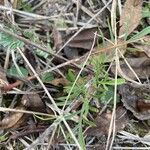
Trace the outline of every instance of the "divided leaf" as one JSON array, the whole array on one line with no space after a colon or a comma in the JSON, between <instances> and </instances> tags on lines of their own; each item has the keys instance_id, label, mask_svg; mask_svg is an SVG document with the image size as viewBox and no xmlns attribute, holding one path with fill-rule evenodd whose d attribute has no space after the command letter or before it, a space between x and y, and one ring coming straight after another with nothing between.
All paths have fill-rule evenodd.
<instances>
[{"instance_id":1,"label":"divided leaf","mask_svg":"<svg viewBox=\"0 0 150 150\"><path fill-rule=\"evenodd\" d=\"M28 75L28 70L23 67L18 67L18 70L17 68L13 66L14 67L11 67L8 71L9 74L13 76L23 77L27 77Z\"/></svg>"}]
</instances>

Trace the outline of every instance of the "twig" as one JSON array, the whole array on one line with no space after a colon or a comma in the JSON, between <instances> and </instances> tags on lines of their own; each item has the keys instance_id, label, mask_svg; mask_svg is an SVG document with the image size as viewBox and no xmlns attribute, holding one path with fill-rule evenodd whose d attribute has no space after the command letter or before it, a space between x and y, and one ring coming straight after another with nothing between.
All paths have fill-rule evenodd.
<instances>
[{"instance_id":1,"label":"twig","mask_svg":"<svg viewBox=\"0 0 150 150\"><path fill-rule=\"evenodd\" d=\"M54 115L52 115L44 113L36 112L32 111L28 111L19 109L14 109L10 108L0 107L0 111L3 112L11 112L22 113L31 114L35 115L33 114L37 115L41 115L44 116L51 117L55 118Z\"/></svg>"},{"instance_id":2,"label":"twig","mask_svg":"<svg viewBox=\"0 0 150 150\"><path fill-rule=\"evenodd\" d=\"M21 137L23 137L30 134L37 133L45 131L46 127L38 127L34 129L27 130L24 132L20 132L17 134L13 134L15 135L10 136L9 141L11 140L15 140Z\"/></svg>"}]
</instances>

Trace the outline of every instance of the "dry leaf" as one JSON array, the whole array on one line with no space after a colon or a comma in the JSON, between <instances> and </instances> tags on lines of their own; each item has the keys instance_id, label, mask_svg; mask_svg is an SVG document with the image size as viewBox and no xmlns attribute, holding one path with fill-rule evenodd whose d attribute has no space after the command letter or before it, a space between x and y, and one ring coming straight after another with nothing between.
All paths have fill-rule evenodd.
<instances>
[{"instance_id":1,"label":"dry leaf","mask_svg":"<svg viewBox=\"0 0 150 150\"><path fill-rule=\"evenodd\" d=\"M150 59L146 57L143 57L139 58L128 58L126 59L127 61L130 65L136 74L137 74L138 78L144 79L148 79L146 78L150 77ZM124 75L125 75L129 78L134 80L137 79L134 74L127 65L124 61L120 61L120 67ZM115 65L113 65L111 66L111 70L115 75ZM121 76L121 75L119 72L118 74Z\"/></svg>"},{"instance_id":2,"label":"dry leaf","mask_svg":"<svg viewBox=\"0 0 150 150\"><path fill-rule=\"evenodd\" d=\"M93 43L94 35L94 34L97 30L97 28L92 28L90 29L85 29L82 31L70 41L67 45L67 46L75 48L80 48L88 50L90 50ZM66 41L70 39L71 36L72 38L72 34L68 36L67 36L65 40Z\"/></svg>"},{"instance_id":3,"label":"dry leaf","mask_svg":"<svg viewBox=\"0 0 150 150\"><path fill-rule=\"evenodd\" d=\"M20 106L18 106L14 109L24 110L28 109L32 111L41 112L46 112L46 108L39 95L37 94L25 94L22 98ZM15 129L19 127L24 124L26 120L29 115L30 114L27 114L19 112L10 112L9 116L5 117L0 123L0 129Z\"/></svg>"},{"instance_id":4,"label":"dry leaf","mask_svg":"<svg viewBox=\"0 0 150 150\"><path fill-rule=\"evenodd\" d=\"M121 85L119 88L119 93L120 93L122 97L121 101L122 99L123 105L124 105L126 109L130 110L134 115L136 117L141 120L146 120L150 119L150 99L146 99L146 97L150 95L150 89L145 87L133 87L133 86L129 84L124 84L126 85Z\"/></svg>"},{"instance_id":5,"label":"dry leaf","mask_svg":"<svg viewBox=\"0 0 150 150\"><path fill-rule=\"evenodd\" d=\"M97 30L97 28L92 28L90 29L85 29L82 31L71 40L64 49L64 53L65 57L69 58L67 59L72 59L77 58L87 52L87 50L90 50L92 46L94 38L94 34ZM75 34L71 34L67 35L67 36L63 38L63 43L65 43Z\"/></svg>"},{"instance_id":6,"label":"dry leaf","mask_svg":"<svg viewBox=\"0 0 150 150\"><path fill-rule=\"evenodd\" d=\"M120 25L119 36L121 36L127 33L128 36L139 24L142 17L142 6L143 0L126 0L126 2L122 13L120 19Z\"/></svg>"},{"instance_id":7,"label":"dry leaf","mask_svg":"<svg viewBox=\"0 0 150 150\"><path fill-rule=\"evenodd\" d=\"M150 36L145 36L144 38L144 42L143 42L139 44L140 43L135 43L133 44L135 48L136 48L141 51L144 51L149 58L150 56Z\"/></svg>"},{"instance_id":8,"label":"dry leaf","mask_svg":"<svg viewBox=\"0 0 150 150\"><path fill-rule=\"evenodd\" d=\"M29 110L39 112L46 112L45 104L43 102L38 94L25 94L22 98L21 102L22 104L23 105L29 109Z\"/></svg>"},{"instance_id":9,"label":"dry leaf","mask_svg":"<svg viewBox=\"0 0 150 150\"><path fill-rule=\"evenodd\" d=\"M52 34L54 41L54 46L58 52L59 48L60 50L63 45L63 41L61 32L57 30L57 29L54 25L53 29Z\"/></svg>"},{"instance_id":10,"label":"dry leaf","mask_svg":"<svg viewBox=\"0 0 150 150\"><path fill-rule=\"evenodd\" d=\"M67 79L63 78L57 78L59 79L55 79L49 82L51 84L55 86L61 86L59 85L67 86L69 82L68 81Z\"/></svg>"},{"instance_id":11,"label":"dry leaf","mask_svg":"<svg viewBox=\"0 0 150 150\"><path fill-rule=\"evenodd\" d=\"M24 124L26 119L28 115L20 112L10 112L9 116L5 117L0 123L0 130L9 129L15 129L19 127ZM19 106L14 109L25 110L25 107L23 106Z\"/></svg>"},{"instance_id":12,"label":"dry leaf","mask_svg":"<svg viewBox=\"0 0 150 150\"><path fill-rule=\"evenodd\" d=\"M101 137L99 136L106 135L107 135L109 131L110 119L111 121L112 114L110 113L104 113L100 116L97 116L95 120L96 120L96 127L92 127L88 129L86 133L88 134L86 135ZM116 133L124 128L128 122L128 117L126 112L127 112L124 108L120 106L120 107L117 108L116 113Z\"/></svg>"}]
</instances>

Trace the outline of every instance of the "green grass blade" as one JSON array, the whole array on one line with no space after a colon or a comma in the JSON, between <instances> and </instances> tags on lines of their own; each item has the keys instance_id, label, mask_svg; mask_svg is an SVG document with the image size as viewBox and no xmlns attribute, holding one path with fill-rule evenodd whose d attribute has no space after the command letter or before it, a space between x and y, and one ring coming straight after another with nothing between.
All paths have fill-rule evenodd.
<instances>
[{"instance_id":1,"label":"green grass blade","mask_svg":"<svg viewBox=\"0 0 150 150\"><path fill-rule=\"evenodd\" d=\"M150 34L150 26L146 28L141 31L129 39L128 41L134 41L139 39L146 35Z\"/></svg>"}]
</instances>

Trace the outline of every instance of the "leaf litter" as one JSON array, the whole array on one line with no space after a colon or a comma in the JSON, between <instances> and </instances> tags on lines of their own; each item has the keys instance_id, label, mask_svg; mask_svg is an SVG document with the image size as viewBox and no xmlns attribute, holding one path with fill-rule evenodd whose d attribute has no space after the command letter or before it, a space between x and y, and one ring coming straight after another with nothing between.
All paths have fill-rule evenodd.
<instances>
[{"instance_id":1,"label":"leaf litter","mask_svg":"<svg viewBox=\"0 0 150 150\"><path fill-rule=\"evenodd\" d=\"M118 33L117 44L114 41L114 29L111 30L109 23L110 17L111 4L106 5L106 1L81 1L81 4L74 1L64 1L60 2L56 0L52 2L28 1L15 1L7 4L0 1L3 6L1 8L2 24L2 28L7 28L12 34L7 35L5 30L0 29L0 38L1 42L0 55L1 69L0 67L1 91L1 107L5 107L42 113L52 115L54 118L28 114L21 112L6 112L1 114L0 129L11 134L11 130L19 131L17 136L16 134L9 137L17 141L20 137L25 141L20 143L22 147L29 149L34 148L38 145L38 141L43 141L49 146L39 145L40 148L65 149L67 145L71 149L77 148L69 144L75 143L79 149L94 149L94 147L105 149L106 141L101 145L97 140L103 141L103 136L107 138L111 121L114 116L112 112L114 96L114 84L118 85L117 94L116 114L115 123L116 127L115 134L116 136L112 146L126 146L126 143L122 144L118 142L121 136L117 136L119 132L127 136L126 131L133 132L132 128L128 127L132 119L136 122L142 120L149 129L148 122L150 118L149 85L150 72L149 51L149 30L146 16L142 19L142 12L143 6L148 7L147 3L140 0L134 0L118 1L118 7L113 7L114 11L119 11L120 16L116 13L117 16L112 19L119 21L119 26L117 26L117 35ZM35 78L39 75L58 108L62 114L60 117L45 92ZM37 74L34 76L30 68L19 53L18 48L23 52L33 68L35 69ZM25 132L34 136L35 141L25 146L26 141L26 135L31 140L29 136ZM118 54L119 64L114 62L116 56L114 51L117 47L121 53ZM82 69L82 65L91 51L91 55L84 69ZM118 78L116 82L114 80L116 65L118 70ZM5 52L10 50L12 51L8 59ZM60 121L62 116L63 116L66 121L65 125ZM3 69L4 63L8 63L8 68ZM18 70L20 70L24 76L18 76ZM80 68L83 70L78 78L78 73ZM8 4L14 9L9 12ZM22 130L25 126L31 126L33 127ZM96 33L95 43L92 43ZM95 16L102 10L102 14ZM51 132L54 126L56 130ZM16 40L14 34L18 35ZM9 145L12 140L8 140ZM22 37L29 40L23 40ZM4 55L6 60L2 59ZM40 136L37 134L43 132ZM127 76L126 80L122 79ZM71 129L67 132L68 127ZM78 79L74 85L76 78ZM14 147L16 149L17 143ZM93 50L90 49L94 46Z\"/></svg>"}]
</instances>

